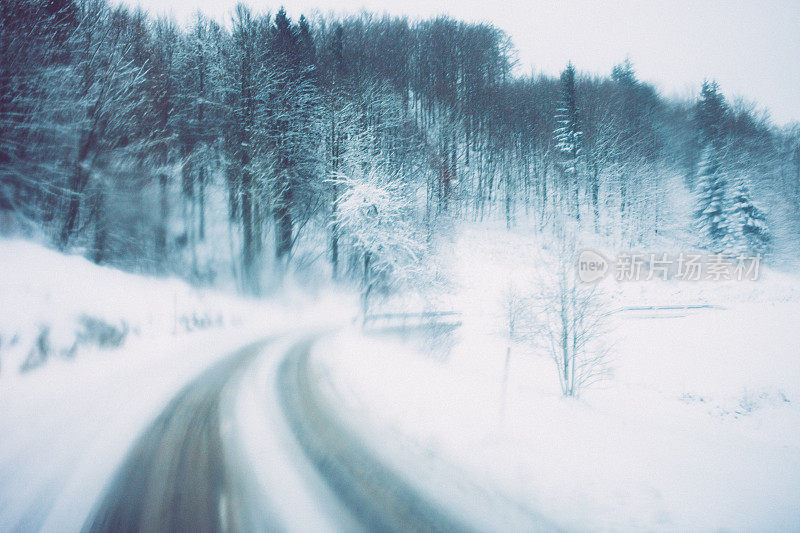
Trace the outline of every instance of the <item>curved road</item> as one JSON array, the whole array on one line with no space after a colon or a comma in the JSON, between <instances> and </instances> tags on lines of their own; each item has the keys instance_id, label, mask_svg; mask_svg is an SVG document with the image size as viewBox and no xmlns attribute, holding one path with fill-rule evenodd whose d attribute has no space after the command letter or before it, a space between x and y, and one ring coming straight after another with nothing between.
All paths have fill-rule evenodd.
<instances>
[{"instance_id":1,"label":"curved road","mask_svg":"<svg viewBox=\"0 0 800 533\"><path fill-rule=\"evenodd\" d=\"M409 484L375 458L371 452L339 419L334 411L326 406L317 394L309 361L310 340L295 345L280 366L279 375L281 402L293 431L307 455L334 491L344 502L361 524L371 531L425 531L436 532L469 530L466 526L422 498Z\"/></svg>"},{"instance_id":2,"label":"curved road","mask_svg":"<svg viewBox=\"0 0 800 533\"><path fill-rule=\"evenodd\" d=\"M229 514L237 506L223 503L234 501L238 495L233 494L231 480L227 478L220 432L220 399L223 391L237 373L265 347L263 342L248 347L212 367L185 388L167 407L140 438L118 471L85 529L91 532L179 531L212 532L228 530L234 522Z\"/></svg>"},{"instance_id":3,"label":"curved road","mask_svg":"<svg viewBox=\"0 0 800 533\"><path fill-rule=\"evenodd\" d=\"M348 515L333 518L330 523L369 531L466 531L467 526L418 494L403 478L381 463L322 399L315 386L315 375L308 355L315 338L305 338L277 355L264 341L248 346L212 367L181 391L139 439L111 481L84 528L89 532L162 531L210 532L293 529L278 519L270 504L282 498L271 498L281 490L293 490L288 486L257 487L253 479L244 479L249 469L246 460L234 465L224 435L231 410L220 407L242 382L242 377L260 357L278 357L273 377L277 403L298 448L337 502L333 504L319 503L319 507ZM259 457L259 461L270 461L270 457Z\"/></svg>"}]
</instances>

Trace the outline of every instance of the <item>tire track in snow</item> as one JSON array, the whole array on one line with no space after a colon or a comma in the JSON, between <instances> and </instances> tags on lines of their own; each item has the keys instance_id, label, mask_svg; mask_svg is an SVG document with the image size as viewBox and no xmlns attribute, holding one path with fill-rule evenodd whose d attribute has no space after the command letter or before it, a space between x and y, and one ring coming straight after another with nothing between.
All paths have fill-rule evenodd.
<instances>
[{"instance_id":1,"label":"tire track in snow","mask_svg":"<svg viewBox=\"0 0 800 533\"><path fill-rule=\"evenodd\" d=\"M294 345L280 366L278 379L281 401L289 423L306 454L332 489L364 527L369 531L401 532L437 532L470 531L470 528L423 498L408 483L378 460L356 435L349 430L315 393L314 375L311 369L309 352L314 340L308 339Z\"/></svg>"},{"instance_id":2,"label":"tire track in snow","mask_svg":"<svg viewBox=\"0 0 800 533\"><path fill-rule=\"evenodd\" d=\"M250 360L262 351L267 341L261 341L245 348L208 369L180 392L138 440L112 480L84 529L92 533L137 531L141 532L172 531L215 532L238 529L236 511L242 495L232 488L237 486L227 477L220 432L220 399L225 388Z\"/></svg>"}]
</instances>

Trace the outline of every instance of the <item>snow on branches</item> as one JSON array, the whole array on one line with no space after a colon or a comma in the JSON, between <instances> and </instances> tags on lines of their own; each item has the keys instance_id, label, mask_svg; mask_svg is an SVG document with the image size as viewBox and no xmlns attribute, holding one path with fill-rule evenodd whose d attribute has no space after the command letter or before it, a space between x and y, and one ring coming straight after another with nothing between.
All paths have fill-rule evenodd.
<instances>
[{"instance_id":1,"label":"snow on branches","mask_svg":"<svg viewBox=\"0 0 800 533\"><path fill-rule=\"evenodd\" d=\"M340 190L335 220L343 241L349 244L361 272L361 285L364 311L366 312L370 295L375 288L388 289L403 284L420 271L419 263L425 248L425 240L414 223L414 192L409 190L409 184L402 180L389 169L383 166L374 166L366 170L357 171L349 175L338 173L333 180Z\"/></svg>"}]
</instances>

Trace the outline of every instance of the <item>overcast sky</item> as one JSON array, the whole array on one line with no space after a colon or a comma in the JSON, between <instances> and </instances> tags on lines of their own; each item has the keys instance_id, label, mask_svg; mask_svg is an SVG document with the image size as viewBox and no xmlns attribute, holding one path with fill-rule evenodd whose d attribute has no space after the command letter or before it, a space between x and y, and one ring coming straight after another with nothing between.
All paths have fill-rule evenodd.
<instances>
[{"instance_id":1,"label":"overcast sky","mask_svg":"<svg viewBox=\"0 0 800 533\"><path fill-rule=\"evenodd\" d=\"M696 93L704 78L715 78L728 98L741 97L767 109L777 125L800 120L800 0L722 1L690 0L545 1L427 0L287 0L284 5L291 17L318 12L354 13L363 9L375 12L407 15L414 18L447 14L460 20L490 22L509 33L517 49L520 70L557 74L570 59L582 71L605 74L629 56L641 78L656 85L663 94L688 96ZM219 20L226 20L235 0L125 0L130 5L140 5L154 13L172 13L179 22L184 22L198 9ZM258 11L277 11L281 3L249 0L248 4Z\"/></svg>"}]
</instances>

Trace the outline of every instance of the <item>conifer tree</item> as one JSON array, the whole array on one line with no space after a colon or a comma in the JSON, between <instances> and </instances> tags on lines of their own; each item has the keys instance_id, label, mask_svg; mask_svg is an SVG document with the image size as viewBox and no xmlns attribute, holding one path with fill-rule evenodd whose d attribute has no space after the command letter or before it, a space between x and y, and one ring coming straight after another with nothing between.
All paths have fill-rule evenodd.
<instances>
[{"instance_id":1,"label":"conifer tree","mask_svg":"<svg viewBox=\"0 0 800 533\"><path fill-rule=\"evenodd\" d=\"M710 146L705 149L698 176L697 193L697 203L695 214L697 224L707 245L715 249L719 249L726 246L729 235L729 227L726 207L727 181L718 161L715 150Z\"/></svg>"},{"instance_id":2,"label":"conifer tree","mask_svg":"<svg viewBox=\"0 0 800 533\"><path fill-rule=\"evenodd\" d=\"M571 61L561 75L561 98L556 118L558 126L555 132L555 140L560 159L560 168L563 179L563 187L568 190L573 202L576 220L580 220L579 188L578 164L581 151L582 132L579 125L579 114L575 84L575 69Z\"/></svg>"},{"instance_id":3,"label":"conifer tree","mask_svg":"<svg viewBox=\"0 0 800 533\"><path fill-rule=\"evenodd\" d=\"M735 246L743 251L754 253L765 253L769 248L771 238L764 213L753 204L749 189L743 179L739 179L732 197L729 212L732 228L732 237L735 241Z\"/></svg>"},{"instance_id":4,"label":"conifer tree","mask_svg":"<svg viewBox=\"0 0 800 533\"><path fill-rule=\"evenodd\" d=\"M703 82L700 98L696 105L695 112L695 120L699 145L704 147L711 143L715 148L719 149L723 134L723 124L728 111L727 105L718 85L715 81L709 81L707 80Z\"/></svg>"}]
</instances>

